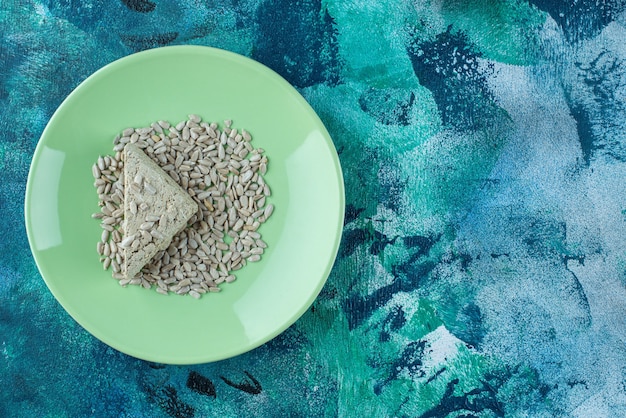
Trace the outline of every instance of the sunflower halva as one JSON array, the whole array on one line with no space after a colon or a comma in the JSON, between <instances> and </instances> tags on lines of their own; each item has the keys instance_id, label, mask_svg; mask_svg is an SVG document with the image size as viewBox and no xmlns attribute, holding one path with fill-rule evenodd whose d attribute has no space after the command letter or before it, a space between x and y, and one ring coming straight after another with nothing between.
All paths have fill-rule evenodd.
<instances>
[{"instance_id":1,"label":"sunflower halva","mask_svg":"<svg viewBox=\"0 0 626 418\"><path fill-rule=\"evenodd\" d=\"M124 208L124 224L125 237L119 245L124 251L124 263L122 267L122 274L128 279L133 278L158 252L167 248L175 235L185 227L188 221L199 208L195 201L162 169L139 148L133 144L127 144L124 148L124 187L125 191Z\"/></svg>"}]
</instances>

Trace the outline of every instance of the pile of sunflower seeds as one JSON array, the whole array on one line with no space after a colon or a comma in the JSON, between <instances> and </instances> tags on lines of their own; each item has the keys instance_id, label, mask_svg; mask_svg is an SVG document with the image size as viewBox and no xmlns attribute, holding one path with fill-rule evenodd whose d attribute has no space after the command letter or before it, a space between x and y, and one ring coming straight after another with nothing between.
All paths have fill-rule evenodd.
<instances>
[{"instance_id":1,"label":"pile of sunflower seeds","mask_svg":"<svg viewBox=\"0 0 626 418\"><path fill-rule=\"evenodd\" d=\"M222 128L216 123L205 123L196 115L189 115L189 119L172 126L166 121L153 122L150 127L126 129L114 139L114 155L100 156L92 168L101 211L91 216L101 220L102 236L96 248L105 269L111 268L113 277L122 285L140 285L148 289L154 286L159 293L188 294L196 298L207 292L220 292L220 284L232 282L237 278L233 273L251 262L259 262L267 246L257 229L273 214L274 205L265 202L272 193L263 178L267 170L268 160L262 148L254 148L251 144L252 137L247 130L234 128L231 120L226 120ZM190 195L198 205L198 210L189 221L187 226L175 236L167 249L159 252L134 278L125 278L121 272L124 261L124 207L123 148L128 143L136 144Z\"/></svg>"}]
</instances>

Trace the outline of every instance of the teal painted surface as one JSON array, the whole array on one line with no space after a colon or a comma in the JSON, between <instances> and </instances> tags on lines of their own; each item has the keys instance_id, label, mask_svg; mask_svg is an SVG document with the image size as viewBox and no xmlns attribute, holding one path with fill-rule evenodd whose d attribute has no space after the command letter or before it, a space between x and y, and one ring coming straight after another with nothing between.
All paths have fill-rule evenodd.
<instances>
[{"instance_id":1,"label":"teal painted surface","mask_svg":"<svg viewBox=\"0 0 626 418\"><path fill-rule=\"evenodd\" d=\"M626 415L626 215L626 26L625 2L487 1L264 1L116 0L109 3L25 0L0 5L0 141L0 204L6 219L0 226L0 385L0 416L197 416L542 417L609 417ZM133 52L164 45L189 43L214 46L247 55L273 68L298 88L326 124L338 149L345 177L347 210L343 242L329 281L310 311L284 334L250 353L218 363L186 367L157 365L127 357L100 343L75 324L47 291L29 252L23 224L23 196L30 159L41 131L58 105L77 84L102 65Z\"/></svg>"}]
</instances>

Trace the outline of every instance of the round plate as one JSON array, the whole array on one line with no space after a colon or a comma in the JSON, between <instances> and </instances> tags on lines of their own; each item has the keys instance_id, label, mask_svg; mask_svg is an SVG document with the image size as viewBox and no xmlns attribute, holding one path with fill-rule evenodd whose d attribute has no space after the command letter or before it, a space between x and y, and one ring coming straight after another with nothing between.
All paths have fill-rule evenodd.
<instances>
[{"instance_id":1,"label":"round plate","mask_svg":"<svg viewBox=\"0 0 626 418\"><path fill-rule=\"evenodd\" d=\"M274 71L246 57L209 47L175 46L141 52L111 63L90 76L71 93L52 116L37 146L30 169L25 198L26 226L30 245L39 269L49 289L66 311L91 334L117 350L141 359L170 364L193 364L220 360L246 352L272 339L294 323L310 306L326 281L337 254L342 228L345 202L341 169L331 138L319 118L300 94ZM91 167L99 155L112 154L113 137L126 127L143 127L161 119L176 123L194 112L207 121L233 120L233 127L244 128L253 134L253 146L264 148L270 161L265 179L272 189L271 203L275 205L274 215L259 229L269 246L260 263L251 263L237 272L237 282L222 285L222 293L204 295L199 301L188 296L164 295L135 286L121 287L108 270L104 272L95 248L101 234L99 223L90 216L99 210Z\"/></svg>"}]
</instances>

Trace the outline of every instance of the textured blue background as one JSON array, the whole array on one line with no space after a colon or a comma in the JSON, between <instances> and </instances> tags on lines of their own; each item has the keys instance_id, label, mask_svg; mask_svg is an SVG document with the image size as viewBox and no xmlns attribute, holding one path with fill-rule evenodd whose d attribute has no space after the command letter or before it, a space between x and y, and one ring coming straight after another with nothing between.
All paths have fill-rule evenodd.
<instances>
[{"instance_id":1,"label":"textured blue background","mask_svg":"<svg viewBox=\"0 0 626 418\"><path fill-rule=\"evenodd\" d=\"M4 217L0 237L0 416L193 417L215 416L538 417L626 417L626 1L479 0L475 1L259 0L10 0L0 5L0 204ZM23 198L31 156L47 120L70 91L99 67L136 51L173 44L198 44L223 48L252 57L279 72L303 94L327 125L340 155L346 183L346 225L338 259L327 284L310 311L281 336L250 353L219 363L185 367L152 364L120 354L91 337L62 310L45 286L30 255L23 222Z\"/></svg>"}]
</instances>

